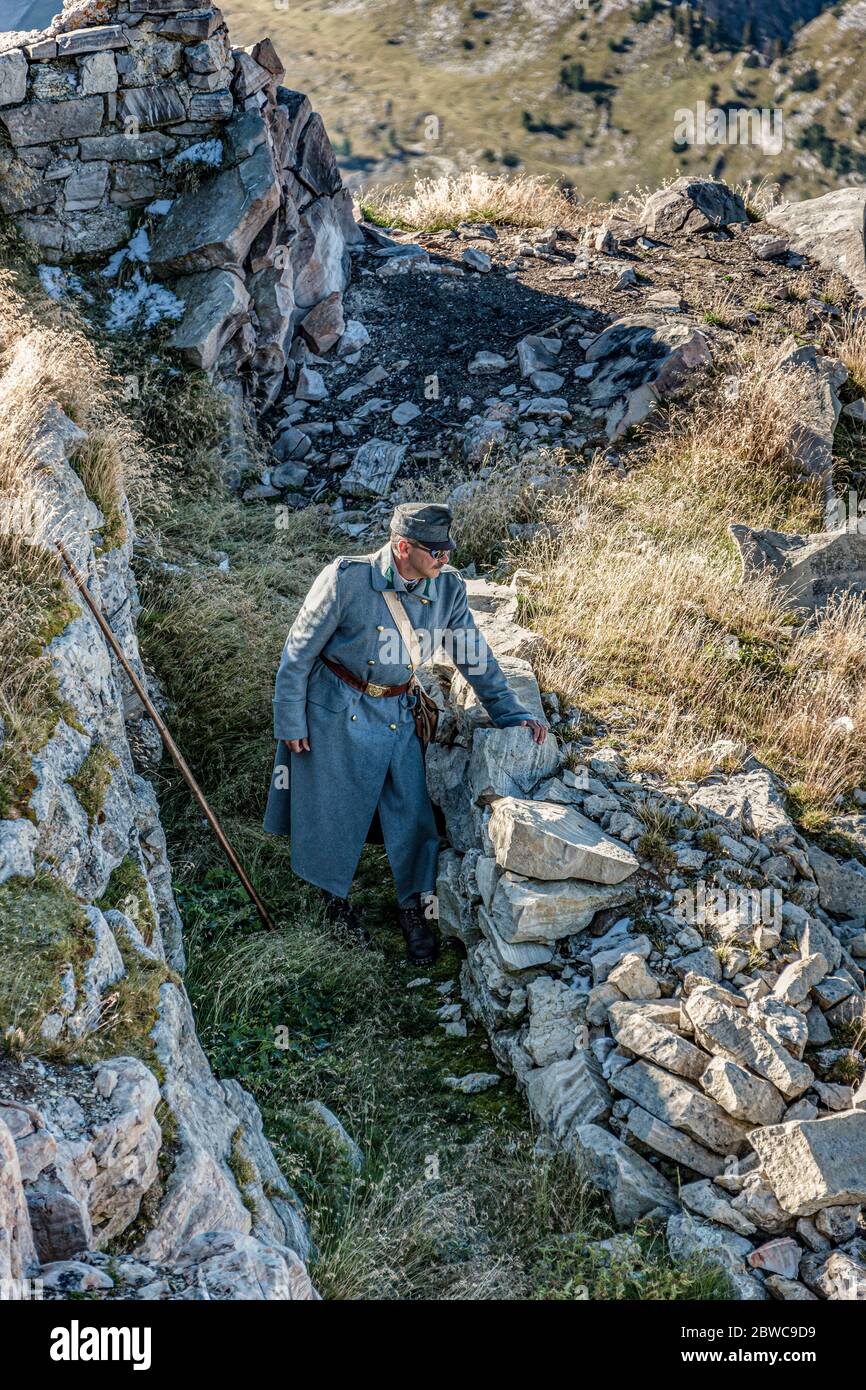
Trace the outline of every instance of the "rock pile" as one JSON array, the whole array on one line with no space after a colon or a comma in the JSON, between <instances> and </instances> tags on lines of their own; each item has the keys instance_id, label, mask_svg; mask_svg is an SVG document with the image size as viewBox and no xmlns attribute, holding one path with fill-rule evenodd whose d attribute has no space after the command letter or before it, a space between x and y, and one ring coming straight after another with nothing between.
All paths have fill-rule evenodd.
<instances>
[{"instance_id":1,"label":"rock pile","mask_svg":"<svg viewBox=\"0 0 866 1390\"><path fill-rule=\"evenodd\" d=\"M522 1086L543 1142L565 1149L608 1195L615 1218L624 1227L646 1216L664 1221L674 1255L700 1251L724 1266L740 1298L866 1298L866 1084L863 1079L866 872L857 860L844 865L804 839L790 821L776 779L741 748L725 742L708 751L717 769L739 760L742 770L675 787L648 773L628 773L617 750L580 737L579 715L540 695L527 661L508 656L502 666L529 708L546 707L562 740L536 747L523 731L491 728L458 673L437 667L436 684L445 710L439 742L428 753L428 783L446 819L451 846L441 856L437 889L441 931L465 943L462 989L473 1015L487 1030L497 1062ZM478 622L507 647L510 589L487 584Z\"/></svg>"},{"instance_id":2,"label":"rock pile","mask_svg":"<svg viewBox=\"0 0 866 1390\"><path fill-rule=\"evenodd\" d=\"M345 334L340 298L349 278L349 247L361 240L324 126L305 96L281 85L284 67L269 38L245 50L233 47L219 8L192 8L185 0L80 0L69 4L43 32L0 37L0 125L6 138L0 158L0 203L48 264L106 260L109 276L125 264L139 293L126 296L117 317L138 312L147 289L145 274L166 283L173 293L158 302L177 323L171 343L187 361L211 373L236 406L236 429L242 430L244 399L264 407L276 398L287 375L294 381L308 358L330 350Z\"/></svg>"}]
</instances>

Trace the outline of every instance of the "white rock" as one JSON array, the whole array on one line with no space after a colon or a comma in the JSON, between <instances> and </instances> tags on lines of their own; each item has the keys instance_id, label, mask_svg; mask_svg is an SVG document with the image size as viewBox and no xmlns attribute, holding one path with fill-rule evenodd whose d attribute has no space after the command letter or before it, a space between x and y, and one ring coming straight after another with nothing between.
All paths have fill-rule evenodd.
<instances>
[{"instance_id":1,"label":"white rock","mask_svg":"<svg viewBox=\"0 0 866 1390\"><path fill-rule=\"evenodd\" d=\"M755 1124L770 1125L779 1123L785 1111L785 1102L777 1090L767 1081L754 1075L737 1063L723 1056L718 1056L711 1059L698 1079L704 1090L730 1114L740 1120Z\"/></svg>"},{"instance_id":2,"label":"white rock","mask_svg":"<svg viewBox=\"0 0 866 1390\"><path fill-rule=\"evenodd\" d=\"M797 1216L809 1216L828 1206L844 1206L866 1202L866 1111L852 1110L826 1119L799 1121L753 1130L751 1142L777 1198L784 1209Z\"/></svg>"},{"instance_id":3,"label":"white rock","mask_svg":"<svg viewBox=\"0 0 866 1390\"><path fill-rule=\"evenodd\" d=\"M506 797L494 803L489 832L499 866L526 877L555 880L575 878L610 885L619 884L638 869L638 860L628 848L605 834L597 825L572 807L555 803Z\"/></svg>"}]
</instances>

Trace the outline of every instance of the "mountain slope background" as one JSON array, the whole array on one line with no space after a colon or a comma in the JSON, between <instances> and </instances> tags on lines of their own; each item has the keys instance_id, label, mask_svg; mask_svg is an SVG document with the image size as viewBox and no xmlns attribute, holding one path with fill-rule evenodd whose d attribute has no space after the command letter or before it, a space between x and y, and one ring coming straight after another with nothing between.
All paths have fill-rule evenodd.
<instances>
[{"instance_id":1,"label":"mountain slope background","mask_svg":"<svg viewBox=\"0 0 866 1390\"><path fill-rule=\"evenodd\" d=\"M749 0L718 0L708 7L630 0L498 0L495 5L476 0L229 0L223 8L239 43L250 43L267 30L287 63L287 83L307 92L324 117L348 181L360 186L480 166L496 173L516 167L572 185L583 195L607 199L682 173L712 173L730 180L767 179L779 183L788 197L805 197L866 179L866 77L857 53L866 34L866 2L853 0L820 10L820 0L792 0L772 7ZM698 102L727 111L757 108L781 111L785 137L778 153L750 144L685 145L675 141L678 110L694 110Z\"/></svg>"}]
</instances>

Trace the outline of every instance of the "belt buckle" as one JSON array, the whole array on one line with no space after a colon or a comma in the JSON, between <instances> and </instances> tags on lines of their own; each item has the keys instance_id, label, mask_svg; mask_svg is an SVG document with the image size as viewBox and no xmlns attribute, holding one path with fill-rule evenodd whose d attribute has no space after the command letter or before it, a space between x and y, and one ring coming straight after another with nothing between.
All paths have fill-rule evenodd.
<instances>
[{"instance_id":1,"label":"belt buckle","mask_svg":"<svg viewBox=\"0 0 866 1390\"><path fill-rule=\"evenodd\" d=\"M367 682L365 689L365 693L373 697L381 697L385 696L389 687L371 682Z\"/></svg>"}]
</instances>

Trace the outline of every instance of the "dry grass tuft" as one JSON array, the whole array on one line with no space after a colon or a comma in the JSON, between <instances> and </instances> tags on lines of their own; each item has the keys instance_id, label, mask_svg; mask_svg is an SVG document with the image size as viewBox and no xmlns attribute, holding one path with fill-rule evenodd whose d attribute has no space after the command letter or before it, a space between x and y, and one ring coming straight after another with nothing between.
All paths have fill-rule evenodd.
<instances>
[{"instance_id":1,"label":"dry grass tuft","mask_svg":"<svg viewBox=\"0 0 866 1390\"><path fill-rule=\"evenodd\" d=\"M751 179L736 183L732 187L734 192L740 196L752 221L762 221L770 210L783 201L780 185L766 175L756 182Z\"/></svg>"},{"instance_id":2,"label":"dry grass tuft","mask_svg":"<svg viewBox=\"0 0 866 1390\"><path fill-rule=\"evenodd\" d=\"M805 803L828 808L843 788L860 783L866 774L866 613L862 599L847 599L794 635L791 616L763 576L739 584L740 564L727 526L736 520L760 528L807 532L821 526L818 485L796 480L797 396L805 384L795 372L780 378L760 356L740 367L735 391L710 387L673 412L666 430L646 440L642 464L622 483L602 468L592 467L568 498L554 503L549 516L555 534L537 539L522 558L537 577L531 593L532 618L549 643L541 683L590 708L628 710L632 722L631 739L643 751L644 763L673 776L699 775L710 742L721 736L743 739L800 787Z\"/></svg>"},{"instance_id":3,"label":"dry grass tuft","mask_svg":"<svg viewBox=\"0 0 866 1390\"><path fill-rule=\"evenodd\" d=\"M55 683L43 648L80 610L68 599L52 543L59 530L50 492L51 474L44 469L42 437L52 409L60 408L88 437L73 460L88 493L104 514L103 549L124 540L126 497L137 503L160 492L146 449L118 406L115 385L92 344L77 328L59 321L50 326L38 321L38 312L15 289L12 275L0 270L0 718L5 726L0 752L0 813L26 813L29 751L40 747L50 736L60 712Z\"/></svg>"},{"instance_id":4,"label":"dry grass tuft","mask_svg":"<svg viewBox=\"0 0 866 1390\"><path fill-rule=\"evenodd\" d=\"M379 224L407 230L433 231L457 227L461 222L502 224L516 226L552 226L573 227L581 220L576 202L543 178L526 175L511 177L494 176L474 169L458 175L416 180L411 192L395 189L373 190L365 193L362 203L363 215Z\"/></svg>"},{"instance_id":5,"label":"dry grass tuft","mask_svg":"<svg viewBox=\"0 0 866 1390\"><path fill-rule=\"evenodd\" d=\"M852 311L846 314L841 324L831 329L828 347L843 363L848 370L850 380L861 392L866 392L866 316L860 311Z\"/></svg>"}]
</instances>

